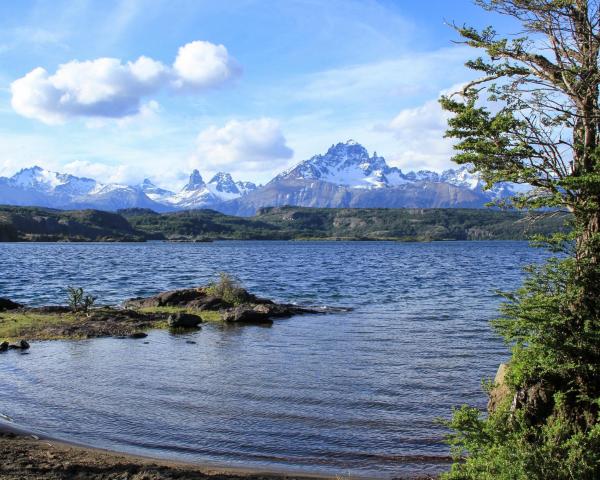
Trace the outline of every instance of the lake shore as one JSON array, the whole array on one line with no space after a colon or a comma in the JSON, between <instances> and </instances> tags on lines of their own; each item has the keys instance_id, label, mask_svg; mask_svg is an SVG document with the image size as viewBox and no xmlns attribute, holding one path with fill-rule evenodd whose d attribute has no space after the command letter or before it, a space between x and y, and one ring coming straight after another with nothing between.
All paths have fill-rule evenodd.
<instances>
[{"instance_id":1,"label":"lake shore","mask_svg":"<svg viewBox=\"0 0 600 480\"><path fill-rule=\"evenodd\" d=\"M0 449L2 456L0 463L0 477L4 480L64 480L78 478L89 480L121 479L134 480L197 480L201 479L214 480L236 479L251 480L329 480L343 478L340 476L328 476L306 473L294 473L287 471L268 471L255 469L226 467L214 465L185 463L147 457L112 451L54 439L50 437L35 435L12 425L0 422ZM412 476L395 478L409 480L432 480L434 476Z\"/></svg>"}]
</instances>

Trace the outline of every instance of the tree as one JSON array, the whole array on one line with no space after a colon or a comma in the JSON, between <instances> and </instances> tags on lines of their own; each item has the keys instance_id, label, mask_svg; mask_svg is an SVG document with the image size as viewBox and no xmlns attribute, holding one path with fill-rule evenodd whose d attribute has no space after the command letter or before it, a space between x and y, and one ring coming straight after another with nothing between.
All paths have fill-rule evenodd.
<instances>
[{"instance_id":1,"label":"tree","mask_svg":"<svg viewBox=\"0 0 600 480\"><path fill-rule=\"evenodd\" d=\"M466 66L483 75L465 86L461 93L441 98L443 108L453 113L446 136L457 139L455 162L471 164L489 185L505 181L531 185L532 189L511 199L503 205L526 209L564 209L572 212L573 228L570 235L556 234L545 243L566 255L543 266L530 268L530 277L519 291L507 294L502 317L493 324L514 349L506 376L511 395L485 419L468 406L456 411L450 426L455 430L450 439L457 457L467 452L467 461L455 464L448 478L600 478L600 176L600 116L599 101L600 3L596 0L476 0L484 9L511 17L523 26L521 35L503 39L490 27L481 31L465 26L455 26L464 43L485 52L483 56L468 62Z\"/></svg>"}]
</instances>

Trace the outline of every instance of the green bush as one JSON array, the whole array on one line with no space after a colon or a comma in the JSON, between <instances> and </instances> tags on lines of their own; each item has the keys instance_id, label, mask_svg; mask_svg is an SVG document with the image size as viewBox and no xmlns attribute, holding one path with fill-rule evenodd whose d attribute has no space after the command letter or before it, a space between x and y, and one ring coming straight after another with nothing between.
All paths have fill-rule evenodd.
<instances>
[{"instance_id":1,"label":"green bush","mask_svg":"<svg viewBox=\"0 0 600 480\"><path fill-rule=\"evenodd\" d=\"M208 295L220 298L226 302L235 305L242 304L248 300L248 294L242 286L241 282L235 277L225 272L220 272L218 280L209 284L205 290Z\"/></svg>"},{"instance_id":2,"label":"green bush","mask_svg":"<svg viewBox=\"0 0 600 480\"><path fill-rule=\"evenodd\" d=\"M73 312L82 312L87 314L91 308L95 304L96 297L85 293L83 288L79 287L75 287L67 286L68 304Z\"/></svg>"},{"instance_id":3,"label":"green bush","mask_svg":"<svg viewBox=\"0 0 600 480\"><path fill-rule=\"evenodd\" d=\"M580 480L600 478L600 424L597 419L600 408L600 321L598 314L582 313L573 307L581 296L582 286L574 281L579 269L574 259L570 257L565 259L552 259L545 265L529 269L530 276L518 291L504 295L507 300L502 307L503 317L493 322L494 327L512 347L512 355L506 377L510 393L496 410L484 417L478 409L466 406L456 410L447 425L452 430L449 440L455 462L450 473L442 477L448 480L469 479ZM544 389L547 402L531 394L532 388Z\"/></svg>"}]
</instances>

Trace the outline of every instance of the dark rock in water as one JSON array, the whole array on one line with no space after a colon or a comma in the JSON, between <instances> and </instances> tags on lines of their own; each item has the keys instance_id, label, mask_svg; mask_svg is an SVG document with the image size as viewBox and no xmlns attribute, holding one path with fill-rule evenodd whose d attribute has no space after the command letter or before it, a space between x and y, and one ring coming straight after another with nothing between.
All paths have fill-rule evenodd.
<instances>
[{"instance_id":1,"label":"dark rock in water","mask_svg":"<svg viewBox=\"0 0 600 480\"><path fill-rule=\"evenodd\" d=\"M222 315L222 320L226 322L245 323L253 323L270 322L271 310L267 305L241 305L225 311Z\"/></svg>"},{"instance_id":2,"label":"dark rock in water","mask_svg":"<svg viewBox=\"0 0 600 480\"><path fill-rule=\"evenodd\" d=\"M160 293L154 296L145 298L141 297L131 299L126 301L123 305L127 308L159 307L162 306L187 306L190 302L202 299L207 297L203 290L198 288L192 288L190 289L184 289L168 291Z\"/></svg>"},{"instance_id":3,"label":"dark rock in water","mask_svg":"<svg viewBox=\"0 0 600 480\"><path fill-rule=\"evenodd\" d=\"M187 344L196 344L197 342L191 340L187 340L186 343Z\"/></svg>"},{"instance_id":4,"label":"dark rock in water","mask_svg":"<svg viewBox=\"0 0 600 480\"><path fill-rule=\"evenodd\" d=\"M11 344L7 347L10 349L13 349L28 350L30 347L29 343L25 340L21 340L18 344Z\"/></svg>"},{"instance_id":5,"label":"dark rock in water","mask_svg":"<svg viewBox=\"0 0 600 480\"><path fill-rule=\"evenodd\" d=\"M216 310L220 308L229 308L233 306L221 298L208 294L205 287L199 287L197 288L182 289L163 292L151 297L140 297L130 299L123 303L124 308L138 308L151 307L174 306L198 309L201 310L205 309ZM268 304L273 303L269 300L259 298L240 287L235 294L242 302L253 304Z\"/></svg>"},{"instance_id":6,"label":"dark rock in water","mask_svg":"<svg viewBox=\"0 0 600 480\"><path fill-rule=\"evenodd\" d=\"M168 325L172 328L197 328L200 323L202 323L202 320L200 316L186 313L176 313L169 316L168 321Z\"/></svg>"},{"instance_id":7,"label":"dark rock in water","mask_svg":"<svg viewBox=\"0 0 600 480\"><path fill-rule=\"evenodd\" d=\"M22 307L22 305L12 301L9 299L0 297L0 311L14 310Z\"/></svg>"},{"instance_id":8,"label":"dark rock in water","mask_svg":"<svg viewBox=\"0 0 600 480\"><path fill-rule=\"evenodd\" d=\"M8 350L9 348L9 343L5 341L1 343L0 344L0 352L4 352Z\"/></svg>"},{"instance_id":9,"label":"dark rock in water","mask_svg":"<svg viewBox=\"0 0 600 480\"><path fill-rule=\"evenodd\" d=\"M200 299L193 300L186 305L189 308L197 309L201 311L204 310L216 310L233 307L231 304L218 297L210 296L206 296Z\"/></svg>"},{"instance_id":10,"label":"dark rock in water","mask_svg":"<svg viewBox=\"0 0 600 480\"><path fill-rule=\"evenodd\" d=\"M130 340L131 339L139 339L146 338L148 335L146 333L142 332L135 332L129 335Z\"/></svg>"}]
</instances>

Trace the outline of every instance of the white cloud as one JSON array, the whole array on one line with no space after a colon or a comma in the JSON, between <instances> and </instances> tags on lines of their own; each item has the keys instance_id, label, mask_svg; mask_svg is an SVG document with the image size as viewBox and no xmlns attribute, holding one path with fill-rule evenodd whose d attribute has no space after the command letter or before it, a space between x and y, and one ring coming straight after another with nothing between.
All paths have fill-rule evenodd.
<instances>
[{"instance_id":1,"label":"white cloud","mask_svg":"<svg viewBox=\"0 0 600 480\"><path fill-rule=\"evenodd\" d=\"M448 111L443 111L437 97L427 101L418 107L402 109L387 125L377 125L374 130L392 132L397 143L396 151L390 157L391 163L405 170L413 170L426 169L438 171L457 166L450 160L455 152L452 147L456 141L443 137L448 127L447 123L451 115ZM458 91L462 85L456 85L442 91L440 95Z\"/></svg>"},{"instance_id":2,"label":"white cloud","mask_svg":"<svg viewBox=\"0 0 600 480\"><path fill-rule=\"evenodd\" d=\"M191 167L200 169L201 171L226 169L230 172L244 175L247 171L256 172L271 171L284 164L286 160L292 157L293 151L287 145L286 140L277 121L270 118L260 118L245 121L231 120L222 127L212 126L202 131L197 137L197 150L191 161Z\"/></svg>"},{"instance_id":3,"label":"white cloud","mask_svg":"<svg viewBox=\"0 0 600 480\"><path fill-rule=\"evenodd\" d=\"M439 89L450 82L455 82L458 77L464 77L463 63L472 53L467 47L453 47L427 52L418 52L407 54L395 59L363 64L353 65L318 72L305 76L294 94L294 98L304 101L341 101L345 103L355 101L364 102L368 99L384 99L388 103L392 98L405 99L424 93L431 94L432 89Z\"/></svg>"},{"instance_id":4,"label":"white cloud","mask_svg":"<svg viewBox=\"0 0 600 480\"><path fill-rule=\"evenodd\" d=\"M132 166L124 165L110 165L82 160L77 160L66 164L62 167L62 171L76 176L90 178L101 181L103 183L135 184L140 182L143 178L143 173L139 169Z\"/></svg>"},{"instance_id":5,"label":"white cloud","mask_svg":"<svg viewBox=\"0 0 600 480\"><path fill-rule=\"evenodd\" d=\"M229 55L225 46L217 45L204 41L194 41L179 48L173 67L177 75L173 84L178 88L186 89L193 88L209 88L221 85L236 77L241 73L241 69L237 62Z\"/></svg>"},{"instance_id":6,"label":"white cloud","mask_svg":"<svg viewBox=\"0 0 600 480\"><path fill-rule=\"evenodd\" d=\"M48 124L64 123L68 119L79 117L121 118L139 114L142 107L142 99L164 87L169 87L190 92L195 92L219 86L239 75L241 71L235 60L231 58L224 46L196 41L181 47L172 68L156 60L143 56L132 62L125 63L115 58L101 58L82 62L75 60L59 66L55 74L50 74L43 68L39 67L11 83L12 105L15 111L24 117L36 119Z\"/></svg>"}]
</instances>

